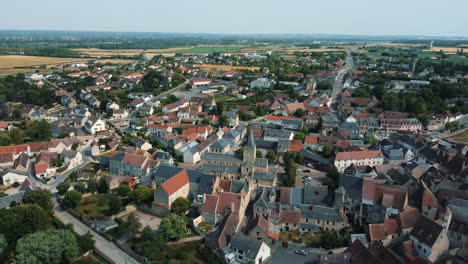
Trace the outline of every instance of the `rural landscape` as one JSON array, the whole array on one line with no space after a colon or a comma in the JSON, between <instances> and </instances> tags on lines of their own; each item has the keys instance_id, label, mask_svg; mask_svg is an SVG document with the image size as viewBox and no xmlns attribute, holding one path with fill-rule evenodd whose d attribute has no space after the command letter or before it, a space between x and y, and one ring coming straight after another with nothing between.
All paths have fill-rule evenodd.
<instances>
[{"instance_id":1,"label":"rural landscape","mask_svg":"<svg viewBox=\"0 0 468 264\"><path fill-rule=\"evenodd\" d=\"M439 11L449 9L433 1L424 6L411 2L375 3L371 1L330 3L295 0L289 4L250 2L144 2L120 3L107 1L72 3L51 0L47 7L14 2L5 3L6 13L0 17L0 263L29 264L154 264L158 263L263 264L303 263L312 264L468 264L468 38L465 2L457 2L449 16L443 17Z\"/></svg>"}]
</instances>

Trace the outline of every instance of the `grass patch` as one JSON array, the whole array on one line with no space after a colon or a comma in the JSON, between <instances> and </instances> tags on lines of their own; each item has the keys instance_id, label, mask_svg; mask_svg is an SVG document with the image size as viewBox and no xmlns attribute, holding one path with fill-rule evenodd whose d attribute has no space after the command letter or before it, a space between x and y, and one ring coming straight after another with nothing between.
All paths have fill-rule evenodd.
<instances>
[{"instance_id":1,"label":"grass patch","mask_svg":"<svg viewBox=\"0 0 468 264\"><path fill-rule=\"evenodd\" d=\"M208 234L213 226L214 225L209 224L205 222L201 222L198 226L198 229L204 233L204 234Z\"/></svg>"},{"instance_id":2,"label":"grass patch","mask_svg":"<svg viewBox=\"0 0 468 264\"><path fill-rule=\"evenodd\" d=\"M293 231L291 232L280 232L279 236L279 240L284 241L290 242L303 243L309 245L309 244L320 243L320 235L313 235L306 233L301 233L297 231Z\"/></svg>"},{"instance_id":3,"label":"grass patch","mask_svg":"<svg viewBox=\"0 0 468 264\"><path fill-rule=\"evenodd\" d=\"M106 216L110 216L111 214L109 207L109 197L105 194L96 194L84 198L81 200L76 209L80 214L85 216L88 218L93 219L102 218Z\"/></svg>"}]
</instances>

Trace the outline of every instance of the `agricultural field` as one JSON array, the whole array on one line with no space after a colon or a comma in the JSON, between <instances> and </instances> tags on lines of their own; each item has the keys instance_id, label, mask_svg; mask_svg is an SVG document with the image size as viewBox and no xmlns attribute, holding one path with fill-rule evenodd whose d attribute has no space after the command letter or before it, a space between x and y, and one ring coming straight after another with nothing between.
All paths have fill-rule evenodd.
<instances>
[{"instance_id":1,"label":"agricultural field","mask_svg":"<svg viewBox=\"0 0 468 264\"><path fill-rule=\"evenodd\" d=\"M424 52L438 52L442 50L444 53L449 54L456 54L457 50L458 50L463 47L457 48L459 47L433 47L432 50L427 49L425 50L421 50Z\"/></svg>"},{"instance_id":2,"label":"agricultural field","mask_svg":"<svg viewBox=\"0 0 468 264\"><path fill-rule=\"evenodd\" d=\"M0 56L0 76L14 74L19 73L32 72L39 69L44 73L49 73L52 71L47 69L41 69L44 68L48 68L63 64L73 63L78 62L85 62L90 59L70 58L47 57L35 56L7 55L9 56ZM112 59L106 59L104 60L99 60L99 62L104 63L109 63L124 64L132 62L134 60Z\"/></svg>"},{"instance_id":3,"label":"agricultural field","mask_svg":"<svg viewBox=\"0 0 468 264\"><path fill-rule=\"evenodd\" d=\"M462 131L447 138L455 142L463 144L468 144L468 129L466 129Z\"/></svg>"},{"instance_id":4,"label":"agricultural field","mask_svg":"<svg viewBox=\"0 0 468 264\"><path fill-rule=\"evenodd\" d=\"M260 67L239 66L224 65L202 64L204 65L195 65L195 67L197 67L205 71L219 71L238 70L252 70L252 71L256 70L260 70Z\"/></svg>"}]
</instances>

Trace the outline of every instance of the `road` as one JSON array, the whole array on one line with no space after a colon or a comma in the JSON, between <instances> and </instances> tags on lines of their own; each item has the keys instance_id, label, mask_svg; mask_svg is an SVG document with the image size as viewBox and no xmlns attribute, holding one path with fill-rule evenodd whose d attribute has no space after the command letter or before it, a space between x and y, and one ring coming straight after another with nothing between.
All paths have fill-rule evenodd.
<instances>
[{"instance_id":1,"label":"road","mask_svg":"<svg viewBox=\"0 0 468 264\"><path fill-rule=\"evenodd\" d=\"M299 248L290 246L289 248L278 247L272 255L272 264L295 263L293 264L306 263L316 263L317 258L322 254L326 254L326 250L317 248L306 248L310 253L306 256L295 254L294 251Z\"/></svg>"},{"instance_id":2,"label":"road","mask_svg":"<svg viewBox=\"0 0 468 264\"><path fill-rule=\"evenodd\" d=\"M336 113L337 109L336 100L338 96L341 92L343 88L343 84L345 75L348 73L352 73L354 69L354 62L351 53L357 48L352 48L354 49L349 50L346 59L346 63L345 68L340 71L336 77L335 80L334 84L330 101L331 101L331 111Z\"/></svg>"},{"instance_id":3,"label":"road","mask_svg":"<svg viewBox=\"0 0 468 264\"><path fill-rule=\"evenodd\" d=\"M72 223L74 231L80 235L90 232L95 240L95 248L99 250L116 263L121 263L136 264L140 263L127 254L119 248L112 242L103 237L88 227L79 220L74 217L67 212L58 210L58 205L56 204L54 215L56 217L66 224Z\"/></svg>"}]
</instances>

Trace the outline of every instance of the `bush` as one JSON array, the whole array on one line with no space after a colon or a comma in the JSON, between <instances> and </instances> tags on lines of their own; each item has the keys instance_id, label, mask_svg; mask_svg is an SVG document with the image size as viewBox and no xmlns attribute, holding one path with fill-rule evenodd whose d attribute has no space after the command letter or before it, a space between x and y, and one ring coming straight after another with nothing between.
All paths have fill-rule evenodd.
<instances>
[{"instance_id":1,"label":"bush","mask_svg":"<svg viewBox=\"0 0 468 264\"><path fill-rule=\"evenodd\" d=\"M66 205L69 207L74 208L78 205L82 198L82 194L79 192L75 190L71 190L65 194L64 201L65 205Z\"/></svg>"},{"instance_id":2,"label":"bush","mask_svg":"<svg viewBox=\"0 0 468 264\"><path fill-rule=\"evenodd\" d=\"M20 183L18 182L14 182L12 185L12 187L16 188L20 186Z\"/></svg>"}]
</instances>

